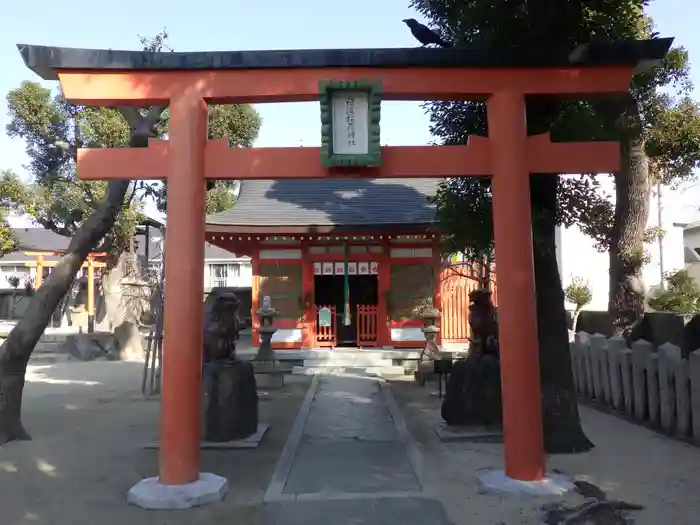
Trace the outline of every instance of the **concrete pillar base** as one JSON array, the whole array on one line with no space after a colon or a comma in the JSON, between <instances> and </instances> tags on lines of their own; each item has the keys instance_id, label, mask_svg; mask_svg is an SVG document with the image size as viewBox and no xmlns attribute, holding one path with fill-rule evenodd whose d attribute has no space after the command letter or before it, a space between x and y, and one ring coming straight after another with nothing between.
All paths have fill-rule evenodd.
<instances>
[{"instance_id":1,"label":"concrete pillar base","mask_svg":"<svg viewBox=\"0 0 700 525\"><path fill-rule=\"evenodd\" d=\"M209 473L201 473L199 480L185 485L165 485L160 483L157 477L144 479L131 488L127 495L127 502L148 510L174 510L191 508L221 501L228 491L228 483L226 478Z\"/></svg>"},{"instance_id":2,"label":"concrete pillar base","mask_svg":"<svg viewBox=\"0 0 700 525\"><path fill-rule=\"evenodd\" d=\"M477 477L479 482L480 492L492 493L509 494L515 496L529 496L533 497L542 496L561 496L575 488L573 480L564 475L555 473L549 474L542 480L536 481L523 481L514 479L507 476L503 470L484 470L477 473Z\"/></svg>"}]
</instances>

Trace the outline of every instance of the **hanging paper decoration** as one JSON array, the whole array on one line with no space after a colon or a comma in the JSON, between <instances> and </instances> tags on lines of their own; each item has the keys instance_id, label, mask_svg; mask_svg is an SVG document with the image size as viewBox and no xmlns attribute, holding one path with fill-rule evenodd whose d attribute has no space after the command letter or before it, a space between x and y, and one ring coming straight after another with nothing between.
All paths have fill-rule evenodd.
<instances>
[{"instance_id":1,"label":"hanging paper decoration","mask_svg":"<svg viewBox=\"0 0 700 525\"><path fill-rule=\"evenodd\" d=\"M345 326L350 326L351 322L350 310L349 297L349 282L348 261L349 249L347 243L345 243L344 248L344 316L343 321Z\"/></svg>"}]
</instances>

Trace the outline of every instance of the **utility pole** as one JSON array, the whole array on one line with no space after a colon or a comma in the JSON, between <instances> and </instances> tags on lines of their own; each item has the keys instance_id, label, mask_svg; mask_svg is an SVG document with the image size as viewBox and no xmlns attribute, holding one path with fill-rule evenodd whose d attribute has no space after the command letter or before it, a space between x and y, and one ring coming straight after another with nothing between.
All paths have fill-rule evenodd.
<instances>
[{"instance_id":1,"label":"utility pole","mask_svg":"<svg viewBox=\"0 0 700 525\"><path fill-rule=\"evenodd\" d=\"M665 289L664 266L663 239L663 235L659 232L658 242L659 254L660 287L661 291ZM659 230L662 229L662 187L661 181L659 181L656 188L657 198L657 221Z\"/></svg>"}]
</instances>

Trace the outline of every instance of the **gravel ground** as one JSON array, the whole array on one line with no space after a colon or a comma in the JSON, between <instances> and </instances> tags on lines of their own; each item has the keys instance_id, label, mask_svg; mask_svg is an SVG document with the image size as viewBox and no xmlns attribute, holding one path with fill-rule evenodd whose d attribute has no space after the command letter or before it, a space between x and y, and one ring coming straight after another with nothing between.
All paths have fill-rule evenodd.
<instances>
[{"instance_id":1,"label":"gravel ground","mask_svg":"<svg viewBox=\"0 0 700 525\"><path fill-rule=\"evenodd\" d=\"M644 505L646 510L633 514L636 525L691 525L700 523L700 499L697 492L700 468L700 448L676 441L611 415L581 406L580 411L585 433L597 445L592 451L584 454L550 456L547 468L561 471L575 478L593 483L605 491L608 498ZM508 497L479 494L475 472L483 468L503 468L502 444L457 442L445 443L437 438L434 427L440 420L439 399L430 395L430 388L420 388L410 381L392 382L392 391L403 413L410 431L424 455L425 479L430 489L443 504L455 525L526 525L542 523L541 506L549 501L545 499L518 500ZM573 494L564 498L565 503L577 505L584 501L580 496Z\"/></svg>"},{"instance_id":2,"label":"gravel ground","mask_svg":"<svg viewBox=\"0 0 700 525\"><path fill-rule=\"evenodd\" d=\"M262 509L262 499L282 448L307 388L309 378L292 376L283 390L271 392L260 404L260 420L272 425L259 448L251 450L209 450L202 453L203 470L226 476L231 487L223 503L197 509L175 512L146 511L126 504L126 491L141 479L157 475L157 451L142 449L143 444L154 441L158 428L159 404L157 400L145 400L140 394L140 381L143 364L135 362L68 362L29 367L23 409L25 426L33 437L32 442L10 443L0 448L0 524L7 525L69 524L74 525L161 525L235 523L239 525L258 525Z\"/></svg>"}]
</instances>

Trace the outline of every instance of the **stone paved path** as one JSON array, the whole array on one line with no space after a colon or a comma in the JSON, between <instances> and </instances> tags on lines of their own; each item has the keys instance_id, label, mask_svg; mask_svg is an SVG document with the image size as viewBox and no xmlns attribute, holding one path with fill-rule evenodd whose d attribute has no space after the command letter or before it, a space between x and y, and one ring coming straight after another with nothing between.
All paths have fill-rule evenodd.
<instances>
[{"instance_id":1,"label":"stone paved path","mask_svg":"<svg viewBox=\"0 0 700 525\"><path fill-rule=\"evenodd\" d=\"M351 375L323 375L315 378L306 402L302 407L267 493L263 525L423 525L450 525L439 501L430 499L424 494L419 474L421 458L412 443L389 392L383 391L377 379Z\"/></svg>"}]
</instances>

